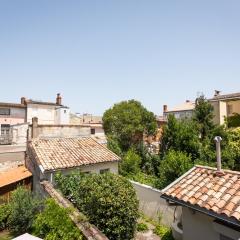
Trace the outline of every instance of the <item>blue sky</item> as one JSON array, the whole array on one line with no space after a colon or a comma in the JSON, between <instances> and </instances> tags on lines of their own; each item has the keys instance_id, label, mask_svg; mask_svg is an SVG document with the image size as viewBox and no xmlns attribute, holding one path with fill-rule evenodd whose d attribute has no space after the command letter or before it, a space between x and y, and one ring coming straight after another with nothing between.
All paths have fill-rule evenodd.
<instances>
[{"instance_id":1,"label":"blue sky","mask_svg":"<svg viewBox=\"0 0 240 240\"><path fill-rule=\"evenodd\" d=\"M55 93L62 92L64 104L70 106L73 112L101 114L113 104L122 100L131 99L138 99L149 109L157 114L161 114L163 103L172 106L181 103L188 99L194 99L198 92L203 92L206 96L211 97L215 88L227 93L240 91L240 1L236 0L180 0L171 0L167 1L155 0L75 0L56 1L52 0L33 1L29 0L0 0L0 78L1 88L0 101L15 102L22 96L35 99L50 100L55 100Z\"/></svg>"}]
</instances>

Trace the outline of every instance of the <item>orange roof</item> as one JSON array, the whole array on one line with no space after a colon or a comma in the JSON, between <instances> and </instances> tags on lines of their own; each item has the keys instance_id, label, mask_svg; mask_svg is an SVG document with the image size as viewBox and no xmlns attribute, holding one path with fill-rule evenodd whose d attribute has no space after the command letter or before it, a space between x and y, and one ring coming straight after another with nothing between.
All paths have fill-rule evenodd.
<instances>
[{"instance_id":1,"label":"orange roof","mask_svg":"<svg viewBox=\"0 0 240 240\"><path fill-rule=\"evenodd\" d=\"M225 170L222 176L216 173L216 169L208 167L202 166L196 166L185 174L167 187L163 191L162 197L170 200L174 202L185 205L189 207L194 206L200 207L200 208L222 216L232 218L240 222L240 172Z\"/></svg>"},{"instance_id":2,"label":"orange roof","mask_svg":"<svg viewBox=\"0 0 240 240\"><path fill-rule=\"evenodd\" d=\"M31 176L32 176L32 174L28 169L23 166L19 166L21 167L14 168L0 174L0 187L6 186L11 184L25 179Z\"/></svg>"},{"instance_id":3,"label":"orange roof","mask_svg":"<svg viewBox=\"0 0 240 240\"><path fill-rule=\"evenodd\" d=\"M120 157L115 154L106 147L90 137L82 137L80 138L54 138L34 139L30 142L29 146L29 150L33 152L34 156L43 169L44 170L53 170L76 167L84 165L115 161L119 161Z\"/></svg>"}]
</instances>

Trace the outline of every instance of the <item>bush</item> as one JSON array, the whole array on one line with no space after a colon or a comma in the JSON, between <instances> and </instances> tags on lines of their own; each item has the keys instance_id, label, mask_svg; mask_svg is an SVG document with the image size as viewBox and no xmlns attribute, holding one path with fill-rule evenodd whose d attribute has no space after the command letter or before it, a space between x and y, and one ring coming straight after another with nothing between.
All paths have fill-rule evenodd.
<instances>
[{"instance_id":1,"label":"bush","mask_svg":"<svg viewBox=\"0 0 240 240\"><path fill-rule=\"evenodd\" d=\"M13 235L20 235L22 234L30 231L33 221L40 208L40 201L36 198L33 197L32 193L22 187L18 187L15 191L12 192L11 201L10 199L9 208L10 214L8 218L8 227L10 231Z\"/></svg>"},{"instance_id":2,"label":"bush","mask_svg":"<svg viewBox=\"0 0 240 240\"><path fill-rule=\"evenodd\" d=\"M122 162L120 164L120 173L124 176L130 175L134 175L140 172L140 165L141 159L139 155L135 153L136 152L132 149L130 149L125 155L123 158Z\"/></svg>"},{"instance_id":3,"label":"bush","mask_svg":"<svg viewBox=\"0 0 240 240\"><path fill-rule=\"evenodd\" d=\"M43 211L38 215L33 224L33 234L37 236L46 240L78 240L82 239L82 236L79 230L74 224L68 216L69 210L65 209L61 207L52 199L47 199L45 203L45 207Z\"/></svg>"},{"instance_id":4,"label":"bush","mask_svg":"<svg viewBox=\"0 0 240 240\"><path fill-rule=\"evenodd\" d=\"M10 209L8 204L3 204L1 205L0 206L0 231L1 231L7 228L7 221L10 214Z\"/></svg>"},{"instance_id":5,"label":"bush","mask_svg":"<svg viewBox=\"0 0 240 240\"><path fill-rule=\"evenodd\" d=\"M130 176L128 176L128 178L134 181L138 182L142 184L148 185L153 187L157 187L158 185L158 178L156 176L152 175L148 175L142 172L139 172L138 174Z\"/></svg>"},{"instance_id":6,"label":"bush","mask_svg":"<svg viewBox=\"0 0 240 240\"><path fill-rule=\"evenodd\" d=\"M140 232L144 232L148 230L148 226L144 223L138 223L137 226L137 231Z\"/></svg>"},{"instance_id":7,"label":"bush","mask_svg":"<svg viewBox=\"0 0 240 240\"><path fill-rule=\"evenodd\" d=\"M173 150L169 150L167 154L166 154L161 162L159 170L160 174L158 186L159 188L163 188L165 187L183 174L190 169L193 165L191 158L191 157L186 154L187 153L180 152Z\"/></svg>"},{"instance_id":8,"label":"bush","mask_svg":"<svg viewBox=\"0 0 240 240\"><path fill-rule=\"evenodd\" d=\"M236 113L234 113L233 116L227 117L226 120L227 125L229 128L234 127L239 127L240 125L240 114Z\"/></svg>"},{"instance_id":9,"label":"bush","mask_svg":"<svg viewBox=\"0 0 240 240\"><path fill-rule=\"evenodd\" d=\"M121 176L109 173L99 175L99 174L82 175L74 173L74 175L62 176L60 175L55 179L63 193L68 193L68 197L72 199L78 209L89 217L89 220L108 236L109 239L115 239L113 240L123 239L127 240L133 238L136 227L136 224L138 216L138 202L135 191L131 184L128 180ZM61 184L68 181L71 181L68 186ZM72 189L66 189L70 185Z\"/></svg>"},{"instance_id":10,"label":"bush","mask_svg":"<svg viewBox=\"0 0 240 240\"><path fill-rule=\"evenodd\" d=\"M155 229L154 228L154 233L162 238L160 239L162 240L174 240L173 235L172 237L172 232L170 228L162 225L157 225Z\"/></svg>"}]
</instances>

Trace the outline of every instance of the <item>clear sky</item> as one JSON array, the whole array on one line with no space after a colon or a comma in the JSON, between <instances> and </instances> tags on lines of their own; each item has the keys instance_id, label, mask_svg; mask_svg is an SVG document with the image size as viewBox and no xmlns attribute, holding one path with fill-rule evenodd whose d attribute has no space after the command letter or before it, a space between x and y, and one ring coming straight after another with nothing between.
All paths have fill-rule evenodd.
<instances>
[{"instance_id":1,"label":"clear sky","mask_svg":"<svg viewBox=\"0 0 240 240\"><path fill-rule=\"evenodd\" d=\"M157 114L162 114L162 104L168 104L170 107L183 102L187 99L195 99L198 92L203 92L207 97L211 97L215 89L228 93L240 91L240 0L234 0L128 0L64 0L43 0L39 1L27 0L0 0L0 101L19 102L21 96L48 101L55 100L55 93L60 92L63 96L63 103L71 107L73 112L101 114L114 103L128 99L138 99L149 109Z\"/></svg>"}]
</instances>

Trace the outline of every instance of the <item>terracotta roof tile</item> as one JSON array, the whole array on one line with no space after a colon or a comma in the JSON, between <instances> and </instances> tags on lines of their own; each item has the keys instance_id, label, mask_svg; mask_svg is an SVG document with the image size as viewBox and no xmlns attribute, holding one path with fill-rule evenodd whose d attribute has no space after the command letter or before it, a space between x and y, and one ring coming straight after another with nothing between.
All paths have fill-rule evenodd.
<instances>
[{"instance_id":1,"label":"terracotta roof tile","mask_svg":"<svg viewBox=\"0 0 240 240\"><path fill-rule=\"evenodd\" d=\"M192 205L196 205L200 207L205 209L210 210L218 214L224 214L229 217L232 217L240 221L240 172L225 170L223 176L217 176L215 168L206 167L202 166L196 166L178 180L173 183L170 188L168 187L163 190L163 195L170 197L172 200L177 199Z\"/></svg>"},{"instance_id":2,"label":"terracotta roof tile","mask_svg":"<svg viewBox=\"0 0 240 240\"><path fill-rule=\"evenodd\" d=\"M53 170L60 169L69 168L98 163L106 162L119 161L120 159L117 155L112 152L103 145L99 143L91 137L83 137L81 138L59 138L37 139L33 139L29 144L29 148L33 153L35 157L38 162L42 166L44 170Z\"/></svg>"},{"instance_id":3,"label":"terracotta roof tile","mask_svg":"<svg viewBox=\"0 0 240 240\"><path fill-rule=\"evenodd\" d=\"M21 167L14 168L0 174L0 187L6 186L13 183L20 181L32 176L32 173L27 169L23 166L19 166Z\"/></svg>"}]
</instances>

